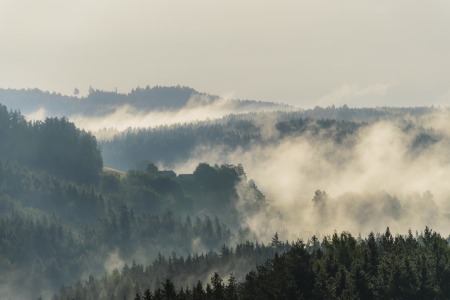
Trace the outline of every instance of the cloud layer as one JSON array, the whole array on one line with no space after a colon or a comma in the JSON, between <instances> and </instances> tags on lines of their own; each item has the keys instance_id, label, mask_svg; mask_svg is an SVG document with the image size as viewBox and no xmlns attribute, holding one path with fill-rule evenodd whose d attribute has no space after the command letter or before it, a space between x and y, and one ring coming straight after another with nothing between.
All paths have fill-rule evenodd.
<instances>
[{"instance_id":1,"label":"cloud layer","mask_svg":"<svg viewBox=\"0 0 450 300\"><path fill-rule=\"evenodd\" d=\"M269 201L269 206L256 213L246 215L245 224L255 231L262 240L269 240L275 231L283 231L286 238L307 238L314 234L322 235L344 230L357 234L366 234L371 231L382 232L388 226L395 232L405 233L408 229L421 230L427 225L444 234L449 234L450 217L450 187L446 179L450 177L450 159L447 154L450 142L448 112L438 112L415 120L416 124L394 121L381 121L361 128L357 134L340 143L325 137L310 136L306 135L286 138L268 145L255 145L248 150L227 151L226 147L219 146L199 149L195 158L177 168L181 171L191 170L200 160L212 163L242 163L249 177L254 179ZM425 139L424 133L430 132L439 138L430 141ZM325 192L319 200L313 201L317 191ZM282 215L282 219L272 217L278 213Z\"/></svg>"}]
</instances>

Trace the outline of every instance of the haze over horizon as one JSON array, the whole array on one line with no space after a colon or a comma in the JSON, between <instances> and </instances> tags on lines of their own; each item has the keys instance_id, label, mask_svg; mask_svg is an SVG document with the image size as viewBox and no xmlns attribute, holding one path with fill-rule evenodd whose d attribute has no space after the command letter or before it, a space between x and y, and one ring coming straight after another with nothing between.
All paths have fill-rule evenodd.
<instances>
[{"instance_id":1,"label":"haze over horizon","mask_svg":"<svg viewBox=\"0 0 450 300\"><path fill-rule=\"evenodd\" d=\"M161 2L153 1L57 1L5 0L0 3L0 36L2 40L0 51L0 88L37 88L72 95L75 87L79 88L82 95L87 93L90 86L100 89L127 92L137 86L156 85L171 86L179 84L192 87L200 91L234 98L281 102L311 108L316 105L383 106L450 105L450 62L447 57L450 49L450 3L443 1L424 2L416 1L304 1L292 1L283 3L267 1L242 1L211 2L206 0Z\"/></svg>"}]
</instances>

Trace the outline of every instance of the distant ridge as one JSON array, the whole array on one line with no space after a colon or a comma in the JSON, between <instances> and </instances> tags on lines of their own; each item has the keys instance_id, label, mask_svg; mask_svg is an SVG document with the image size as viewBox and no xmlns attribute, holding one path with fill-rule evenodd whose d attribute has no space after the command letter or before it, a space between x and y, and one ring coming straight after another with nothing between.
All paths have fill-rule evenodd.
<instances>
[{"instance_id":1,"label":"distant ridge","mask_svg":"<svg viewBox=\"0 0 450 300\"><path fill-rule=\"evenodd\" d=\"M59 93L44 91L37 89L0 89L0 103L7 105L10 109L19 110L25 114L31 113L43 108L47 116L70 116L74 115L97 116L102 116L113 112L119 107L126 105L141 112L162 111L176 111L188 107L211 105L220 101L225 101L227 104L235 106L236 110L252 108L267 108L280 109L287 108L287 105L271 102L266 102L251 100L241 100L227 99L225 100L218 96L205 93L199 92L192 88L177 85L168 87L158 86L141 88L139 87L133 89L128 93L120 93L113 91L106 91L90 88L88 95L84 97L66 96Z\"/></svg>"}]
</instances>

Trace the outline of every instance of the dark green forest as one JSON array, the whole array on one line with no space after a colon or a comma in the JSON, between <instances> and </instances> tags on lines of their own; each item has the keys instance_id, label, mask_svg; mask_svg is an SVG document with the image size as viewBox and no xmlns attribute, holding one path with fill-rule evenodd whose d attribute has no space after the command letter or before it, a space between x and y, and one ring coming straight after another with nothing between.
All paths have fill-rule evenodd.
<instances>
[{"instance_id":1,"label":"dark green forest","mask_svg":"<svg viewBox=\"0 0 450 300\"><path fill-rule=\"evenodd\" d=\"M272 119L272 113L259 113L225 117L220 120L169 126L162 126L157 128L132 130L116 135L113 139L102 141L100 145L105 160L108 164L118 169L125 170L132 168L136 160L151 160L170 165L185 161L194 155L202 147L214 147L218 146L229 151L240 149L248 150L252 145L268 145L293 136L302 135L321 138L323 133L328 138L342 143L346 137L352 136L364 123L326 119L303 118L297 114L281 113L275 113L277 118L275 125L276 134L267 137L256 120L265 118Z\"/></svg>"},{"instance_id":2,"label":"dark green forest","mask_svg":"<svg viewBox=\"0 0 450 300\"><path fill-rule=\"evenodd\" d=\"M229 116L219 120L126 132L109 141L98 144L93 134L77 128L66 118L47 118L42 121L27 121L21 113L0 106L0 238L0 299L294 299L450 299L450 256L448 239L426 227L423 231L401 235L388 231L355 237L347 232L326 233L320 238L313 236L307 240L286 241L283 237L284 227L273 233L272 241L261 240L247 225L245 218L263 211L262 218L284 218L281 214L270 209L270 201L247 174L243 165L200 163L188 173L179 174L162 166L188 159L199 145L222 146L231 149L246 149L258 144L263 146L297 136L319 141L325 140L351 147L358 132L376 119L397 118L397 114L423 115L427 109L395 110L352 110L345 107L286 113L275 113L274 132L267 134L257 121L258 117L271 115L266 113ZM438 131L418 126L409 121L400 121L399 131L411 133L412 139L407 141L412 154L446 138ZM325 211L324 202L331 201L325 192L317 191L309 205L317 215Z\"/></svg>"},{"instance_id":3,"label":"dark green forest","mask_svg":"<svg viewBox=\"0 0 450 300\"><path fill-rule=\"evenodd\" d=\"M171 258L167 260L160 258L148 266L133 264L100 279L91 278L85 282L80 282L71 287L63 287L55 299L86 299L109 298L130 297L129 283L133 283L132 291L136 291L135 296L129 299L312 299L448 299L450 294L449 284L450 272L448 240L426 227L421 233L392 236L388 228L384 234L370 234L364 238L356 238L346 232L324 237L321 242L314 236L305 243L300 240L291 244L280 242L275 235L270 246L238 245L234 251L224 247L220 253L211 253L203 257ZM234 273L215 272L211 277L193 284L179 285L180 274L191 274L202 268L207 261L214 262L220 266L233 265L232 271L240 268L235 265L243 256L245 261L259 255L260 252L270 252L274 256L247 273L241 281ZM167 279L153 284L153 277L160 272L161 267L174 273L167 275ZM250 254L248 258L244 253Z\"/></svg>"},{"instance_id":4,"label":"dark green forest","mask_svg":"<svg viewBox=\"0 0 450 300\"><path fill-rule=\"evenodd\" d=\"M17 111L9 111L5 106L0 105L0 138L2 142L0 146L0 157L5 160L13 161L32 168L44 171L57 177L75 181L79 183L94 183L98 181L98 178L103 166L102 158L95 138L88 133L78 129L65 118L46 118L45 121L27 122L23 116Z\"/></svg>"},{"instance_id":5,"label":"dark green forest","mask_svg":"<svg viewBox=\"0 0 450 300\"><path fill-rule=\"evenodd\" d=\"M126 173L102 168L102 158L94 137L90 134L78 129L66 119L49 118L42 122L27 122L18 111L9 111L2 105L0 117L2 141L0 167L0 263L4 277L0 282L1 298L27 298L47 297L63 284L69 284L89 275L99 276L110 271L108 264L111 257L124 262L130 262L137 258L144 263L149 263L156 257L170 253L174 255L202 255L231 243L245 242L249 234L247 228L241 228L235 205L237 198L235 187L239 182L252 194L252 205L264 205L265 198L252 181L247 180L243 167L230 165L212 166L202 162L191 174L178 174L169 170L159 170L155 164L148 163ZM265 251L248 260L245 266L249 268L271 256L269 251ZM204 268L197 276L203 275L210 269Z\"/></svg>"},{"instance_id":6,"label":"dark green forest","mask_svg":"<svg viewBox=\"0 0 450 300\"><path fill-rule=\"evenodd\" d=\"M128 170L134 168L137 161L151 161L171 166L184 162L193 157L200 157L209 151L218 151L228 153L237 150L248 151L254 146L266 146L276 144L297 137L302 137L313 142L320 142L324 140L329 140L339 145L351 148L355 143L355 138L361 130L376 122L383 121L395 121L403 132L414 135L414 139L410 146L411 150L427 146L440 140L443 136L431 128L420 127L414 120L423 116L438 111L432 108L384 108L350 109L346 106L322 108L318 107L310 110L286 112L261 112L227 116L217 120L193 123L148 128L132 129L119 133L112 138L99 141L106 165L122 170ZM271 129L267 130L269 124Z\"/></svg>"}]
</instances>

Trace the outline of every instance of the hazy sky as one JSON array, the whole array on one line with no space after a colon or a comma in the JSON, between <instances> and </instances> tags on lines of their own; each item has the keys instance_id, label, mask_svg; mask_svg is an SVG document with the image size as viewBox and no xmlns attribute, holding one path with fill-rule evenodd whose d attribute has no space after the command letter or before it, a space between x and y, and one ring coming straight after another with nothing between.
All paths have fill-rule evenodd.
<instances>
[{"instance_id":1,"label":"hazy sky","mask_svg":"<svg viewBox=\"0 0 450 300\"><path fill-rule=\"evenodd\" d=\"M0 0L0 87L33 87L70 94L76 86L85 94L89 87L126 92L137 86L172 85L187 85L201 91L244 99L271 100L295 104L306 107L332 104L353 106L450 104L450 1L380 0L315 0L307 1L223 0L158 1L146 0Z\"/></svg>"}]
</instances>

